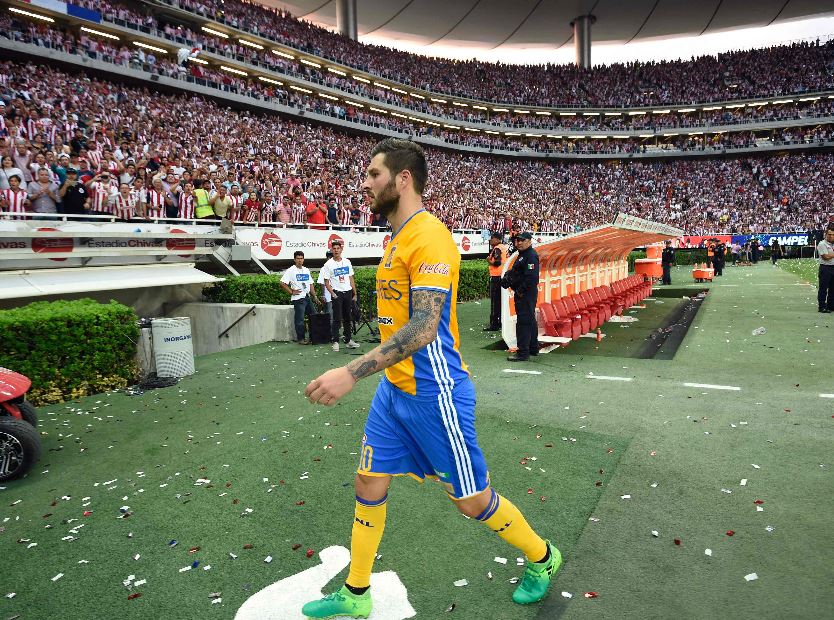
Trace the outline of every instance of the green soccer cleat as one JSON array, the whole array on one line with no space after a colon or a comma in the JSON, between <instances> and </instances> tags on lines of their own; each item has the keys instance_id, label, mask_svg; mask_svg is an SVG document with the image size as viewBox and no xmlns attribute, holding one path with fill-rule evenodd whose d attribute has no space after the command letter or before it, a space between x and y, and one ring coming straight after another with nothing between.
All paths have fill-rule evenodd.
<instances>
[{"instance_id":1,"label":"green soccer cleat","mask_svg":"<svg viewBox=\"0 0 834 620\"><path fill-rule=\"evenodd\" d=\"M371 612L372 606L370 588L360 595L353 594L345 585L339 590L321 599L309 602L303 606L302 612L307 618L316 619L327 619L343 617L354 618L367 618Z\"/></svg>"},{"instance_id":2,"label":"green soccer cleat","mask_svg":"<svg viewBox=\"0 0 834 620\"><path fill-rule=\"evenodd\" d=\"M554 576L562 565L562 556L558 549L548 541L545 541L550 551L550 557L546 562L536 563L528 561L523 579L512 595L513 602L520 604L529 604L537 602L543 599Z\"/></svg>"}]
</instances>

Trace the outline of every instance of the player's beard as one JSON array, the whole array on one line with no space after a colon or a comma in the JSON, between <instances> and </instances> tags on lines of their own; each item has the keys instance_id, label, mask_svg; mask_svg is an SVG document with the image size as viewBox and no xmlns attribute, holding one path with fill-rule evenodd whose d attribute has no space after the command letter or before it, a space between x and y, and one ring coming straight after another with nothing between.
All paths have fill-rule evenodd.
<instances>
[{"instance_id":1,"label":"player's beard","mask_svg":"<svg viewBox=\"0 0 834 620\"><path fill-rule=\"evenodd\" d=\"M397 209L399 205L400 195L395 188L394 178L392 178L381 191L375 196L371 206L371 212L375 214L379 214L387 218Z\"/></svg>"}]
</instances>

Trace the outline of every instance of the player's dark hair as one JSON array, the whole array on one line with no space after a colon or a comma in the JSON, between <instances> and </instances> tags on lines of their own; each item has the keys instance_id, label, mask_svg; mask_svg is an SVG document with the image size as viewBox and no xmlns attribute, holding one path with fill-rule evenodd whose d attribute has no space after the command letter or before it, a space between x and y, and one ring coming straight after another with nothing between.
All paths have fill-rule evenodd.
<instances>
[{"instance_id":1,"label":"player's dark hair","mask_svg":"<svg viewBox=\"0 0 834 620\"><path fill-rule=\"evenodd\" d=\"M295 251L293 257L296 258L299 256L304 257L304 252L299 250L300 251Z\"/></svg>"},{"instance_id":2,"label":"player's dark hair","mask_svg":"<svg viewBox=\"0 0 834 620\"><path fill-rule=\"evenodd\" d=\"M414 181L414 188L417 193L422 196L427 181L428 171L424 150L421 146L408 140L393 138L388 138L379 142L371 152L371 158L380 153L384 154L384 164L394 176L406 169L410 172Z\"/></svg>"},{"instance_id":3,"label":"player's dark hair","mask_svg":"<svg viewBox=\"0 0 834 620\"><path fill-rule=\"evenodd\" d=\"M491 238L494 238L499 240L503 240L503 234L499 232L494 232L491 234Z\"/></svg>"}]
</instances>

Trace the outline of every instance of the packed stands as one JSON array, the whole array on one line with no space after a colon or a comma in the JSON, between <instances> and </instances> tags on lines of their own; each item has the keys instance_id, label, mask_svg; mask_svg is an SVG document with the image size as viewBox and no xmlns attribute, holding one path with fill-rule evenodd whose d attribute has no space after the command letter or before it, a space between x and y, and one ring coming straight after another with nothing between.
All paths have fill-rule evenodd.
<instances>
[{"instance_id":1,"label":"packed stands","mask_svg":"<svg viewBox=\"0 0 834 620\"><path fill-rule=\"evenodd\" d=\"M155 185L187 216L188 203L179 192L190 180L200 179L211 187L225 186L242 201L258 198L256 221L304 225L306 205L322 202L335 205L342 224L374 224L360 194L363 169L375 138L350 136L330 128L286 120L281 117L227 109L211 101L187 95L168 95L29 63L2 62L0 67L3 149L3 169L19 168L28 184L44 165L58 186L67 165L78 167L86 181L105 168L147 202L148 188ZM718 231L760 232L817 229L827 222L834 185L834 154L806 153L765 157L723 158L583 163L496 158L428 149L431 176L425 204L451 228L508 229L511 223L543 231L572 231L610 221L618 211L672 224L694 234ZM4 173L0 172L0 189L6 189ZM69 154L69 164L62 164L61 154ZM110 203L98 198L103 211Z\"/></svg>"}]
</instances>

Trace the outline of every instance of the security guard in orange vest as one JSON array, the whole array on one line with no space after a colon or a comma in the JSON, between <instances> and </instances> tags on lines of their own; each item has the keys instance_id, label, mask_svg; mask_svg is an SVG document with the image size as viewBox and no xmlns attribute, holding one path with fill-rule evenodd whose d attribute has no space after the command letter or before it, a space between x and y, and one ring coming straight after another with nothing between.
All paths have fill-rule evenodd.
<instances>
[{"instance_id":1,"label":"security guard in orange vest","mask_svg":"<svg viewBox=\"0 0 834 620\"><path fill-rule=\"evenodd\" d=\"M484 328L484 331L499 331L501 328L501 290L500 281L504 263L507 257L507 247L503 242L503 234L494 231L491 236L489 243L491 248L488 256L489 270L490 321L488 326Z\"/></svg>"},{"instance_id":2,"label":"security guard in orange vest","mask_svg":"<svg viewBox=\"0 0 834 620\"><path fill-rule=\"evenodd\" d=\"M706 264L708 268L713 267L713 262L715 246L714 240L711 239L707 241L707 253Z\"/></svg>"}]
</instances>

